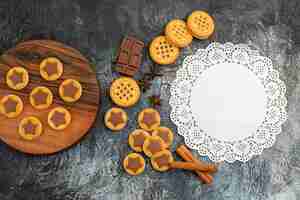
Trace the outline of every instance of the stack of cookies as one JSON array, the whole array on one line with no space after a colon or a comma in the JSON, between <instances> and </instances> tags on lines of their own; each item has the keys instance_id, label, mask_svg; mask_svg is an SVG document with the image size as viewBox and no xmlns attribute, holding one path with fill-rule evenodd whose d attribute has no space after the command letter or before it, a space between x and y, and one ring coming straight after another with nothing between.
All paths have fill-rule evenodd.
<instances>
[{"instance_id":1,"label":"stack of cookies","mask_svg":"<svg viewBox=\"0 0 300 200\"><path fill-rule=\"evenodd\" d=\"M32 140L40 136L43 131L43 125L40 119L36 116L30 115L22 119L19 123L18 128L18 132L21 137L26 140ZM29 101L32 107L37 111L47 109L52 105L53 99L53 93L49 88L42 86L38 86L33 88L29 95ZM47 81L56 81L63 75L63 63L58 58L50 57L43 60L40 64L40 76ZM12 94L8 94L0 99L0 112L8 118L16 118L22 113L24 105L22 100L19 96ZM23 90L28 84L30 80L28 71L22 67L12 67L6 74L6 82L8 87L13 90ZM76 102L82 96L82 89L81 85L77 80L71 79L67 79L62 82L58 88L58 92L62 100L66 102ZM47 122L50 127L55 130L64 130L71 122L71 115L69 111L63 107L55 107L48 112Z\"/></svg>"},{"instance_id":2,"label":"stack of cookies","mask_svg":"<svg viewBox=\"0 0 300 200\"><path fill-rule=\"evenodd\" d=\"M160 119L160 115L158 111L152 108L146 108L139 113L138 118L139 129L134 130L128 137L128 143L132 150L136 152L128 154L123 161L123 166L125 170L128 174L135 175L139 175L144 171L145 167L145 161L144 157L139 153L143 153L151 159L151 163L153 168L158 171L167 171L170 167L170 163L174 162L172 154L168 149L171 145L173 141L173 132L169 128L165 127L161 127Z\"/></svg>"},{"instance_id":3,"label":"stack of cookies","mask_svg":"<svg viewBox=\"0 0 300 200\"><path fill-rule=\"evenodd\" d=\"M176 19L172 20L166 25L165 30L165 36L159 36L153 39L150 45L149 49L150 55L153 61L158 64L165 65L174 63L179 55L180 49L188 46L192 41L194 37L201 39L206 39L210 37L213 33L215 28L214 21L210 15L203 11L195 11L189 15L186 22L180 19Z\"/></svg>"}]
</instances>

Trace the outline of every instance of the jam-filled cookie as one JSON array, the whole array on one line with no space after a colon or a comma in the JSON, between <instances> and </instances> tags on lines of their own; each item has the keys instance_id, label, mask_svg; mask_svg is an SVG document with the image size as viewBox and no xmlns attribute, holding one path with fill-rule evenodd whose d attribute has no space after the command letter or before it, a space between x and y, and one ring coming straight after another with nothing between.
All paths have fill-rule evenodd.
<instances>
[{"instance_id":1,"label":"jam-filled cookie","mask_svg":"<svg viewBox=\"0 0 300 200\"><path fill-rule=\"evenodd\" d=\"M150 56L154 62L159 64L164 65L175 63L176 60L179 55L179 48L172 44L167 40L165 36L159 36L155 38L154 39L151 43L149 48Z\"/></svg>"},{"instance_id":2,"label":"jam-filled cookie","mask_svg":"<svg viewBox=\"0 0 300 200\"><path fill-rule=\"evenodd\" d=\"M64 81L63 81L59 87L59 94L62 99L66 102L75 102L80 99L80 98L82 94L82 87L80 83L76 80L72 79L68 79Z\"/></svg>"},{"instance_id":3,"label":"jam-filled cookie","mask_svg":"<svg viewBox=\"0 0 300 200\"><path fill-rule=\"evenodd\" d=\"M214 30L215 27L213 18L207 13L203 11L193 11L187 19L187 26L193 36L199 39L206 39L211 35L213 34Z\"/></svg>"},{"instance_id":4,"label":"jam-filled cookie","mask_svg":"<svg viewBox=\"0 0 300 200\"><path fill-rule=\"evenodd\" d=\"M156 136L148 136L144 142L143 147L144 154L145 153L148 157L152 157L155 154L167 148L166 144L164 142L160 137Z\"/></svg>"},{"instance_id":5,"label":"jam-filled cookie","mask_svg":"<svg viewBox=\"0 0 300 200\"><path fill-rule=\"evenodd\" d=\"M19 134L23 139L28 140L32 140L40 136L42 133L43 128L42 125L41 121L36 117L32 116L28 116L30 117L23 118L20 123L19 126L18 130Z\"/></svg>"},{"instance_id":6,"label":"jam-filled cookie","mask_svg":"<svg viewBox=\"0 0 300 200\"><path fill-rule=\"evenodd\" d=\"M172 154L169 150L164 150L154 154L151 158L151 163L154 169L161 172L166 171L169 169L170 169L170 162L171 164L174 160Z\"/></svg>"},{"instance_id":7,"label":"jam-filled cookie","mask_svg":"<svg viewBox=\"0 0 300 200\"><path fill-rule=\"evenodd\" d=\"M60 78L63 72L63 66L62 62L58 59L54 57L50 57L45 59L40 63L40 73L41 75L45 80L52 81L56 80Z\"/></svg>"},{"instance_id":8,"label":"jam-filled cookie","mask_svg":"<svg viewBox=\"0 0 300 200\"><path fill-rule=\"evenodd\" d=\"M112 82L110 89L110 96L113 102L119 106L124 107L129 107L135 105L138 101L140 97L140 89L137 83L134 79L126 77L120 77Z\"/></svg>"},{"instance_id":9,"label":"jam-filled cookie","mask_svg":"<svg viewBox=\"0 0 300 200\"><path fill-rule=\"evenodd\" d=\"M0 112L6 116L6 117L10 118L14 118L20 115L23 110L23 103L20 97L19 97L15 95L7 95L2 98L0 102Z\"/></svg>"},{"instance_id":10,"label":"jam-filled cookie","mask_svg":"<svg viewBox=\"0 0 300 200\"><path fill-rule=\"evenodd\" d=\"M167 25L165 29L165 34L168 41L178 47L182 47L181 48L188 46L192 41L193 39L193 37L189 31L186 24L183 20L177 19L173 19L175 20L171 20Z\"/></svg>"},{"instance_id":11,"label":"jam-filled cookie","mask_svg":"<svg viewBox=\"0 0 300 200\"><path fill-rule=\"evenodd\" d=\"M127 124L128 118L127 114L123 109L119 108L112 108L106 112L104 119L106 127L114 131L118 131L124 128Z\"/></svg>"},{"instance_id":12,"label":"jam-filled cookie","mask_svg":"<svg viewBox=\"0 0 300 200\"><path fill-rule=\"evenodd\" d=\"M41 86L37 86L39 87L36 87L31 91L29 99L32 106L37 109L45 109L49 107L52 103L53 99L53 95L51 91L51 90L46 87Z\"/></svg>"},{"instance_id":13,"label":"jam-filled cookie","mask_svg":"<svg viewBox=\"0 0 300 200\"><path fill-rule=\"evenodd\" d=\"M66 109L62 107L57 107L53 109L48 113L48 123L50 127L56 130L62 130L66 128L71 122L71 116L70 112Z\"/></svg>"},{"instance_id":14,"label":"jam-filled cookie","mask_svg":"<svg viewBox=\"0 0 300 200\"><path fill-rule=\"evenodd\" d=\"M22 67L13 67L7 72L6 77L6 82L9 88L16 90L20 90L26 87L29 82L29 77L28 73L26 69Z\"/></svg>"},{"instance_id":15,"label":"jam-filled cookie","mask_svg":"<svg viewBox=\"0 0 300 200\"><path fill-rule=\"evenodd\" d=\"M152 108L146 108L141 111L138 116L138 120L139 126L143 129L147 131L151 131L160 126L160 115L158 111Z\"/></svg>"},{"instance_id":16,"label":"jam-filled cookie","mask_svg":"<svg viewBox=\"0 0 300 200\"><path fill-rule=\"evenodd\" d=\"M155 129L152 134L154 136L158 136L163 139L165 143L168 147L172 144L174 136L174 135L172 131L172 130L166 127L159 127Z\"/></svg>"},{"instance_id":17,"label":"jam-filled cookie","mask_svg":"<svg viewBox=\"0 0 300 200\"><path fill-rule=\"evenodd\" d=\"M147 140L145 139L151 135L147 132L141 129L136 129L136 130L132 132L129 136L128 141L129 141L129 145L134 151L138 152L142 152L143 150L143 146L145 140Z\"/></svg>"},{"instance_id":18,"label":"jam-filled cookie","mask_svg":"<svg viewBox=\"0 0 300 200\"><path fill-rule=\"evenodd\" d=\"M144 171L145 167L145 161L143 157L140 154L136 153L129 153L131 154L127 155L123 161L123 166L126 172L131 175L138 175L142 173Z\"/></svg>"}]
</instances>

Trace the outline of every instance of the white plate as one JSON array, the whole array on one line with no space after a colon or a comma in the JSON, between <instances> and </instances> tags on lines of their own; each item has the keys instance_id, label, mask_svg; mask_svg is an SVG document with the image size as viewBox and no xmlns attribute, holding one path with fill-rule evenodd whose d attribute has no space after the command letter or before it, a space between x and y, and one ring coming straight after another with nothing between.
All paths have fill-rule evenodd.
<instances>
[{"instance_id":1,"label":"white plate","mask_svg":"<svg viewBox=\"0 0 300 200\"><path fill-rule=\"evenodd\" d=\"M199 49L196 54L188 57L184 60L182 68L178 70L176 78L171 87L171 93L170 104L172 107L171 118L178 127L178 133L184 136L186 144L190 147L198 150L201 155L207 155L212 161L225 161L232 162L239 160L244 162L250 159L254 155L260 154L264 148L270 147L275 142L275 136L281 132L281 125L287 119L285 108L286 104L285 91L285 85L279 78L278 72L273 69L271 60L265 57L260 56L258 52L250 49L247 45L240 45L212 43L205 49Z\"/></svg>"}]
</instances>

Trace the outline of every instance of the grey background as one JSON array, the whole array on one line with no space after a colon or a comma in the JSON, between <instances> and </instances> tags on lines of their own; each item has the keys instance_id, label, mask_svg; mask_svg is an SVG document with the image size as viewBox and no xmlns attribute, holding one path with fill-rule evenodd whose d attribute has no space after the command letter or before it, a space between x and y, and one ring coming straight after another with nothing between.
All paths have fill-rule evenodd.
<instances>
[{"instance_id":1,"label":"grey background","mask_svg":"<svg viewBox=\"0 0 300 200\"><path fill-rule=\"evenodd\" d=\"M33 200L37 199L48 200L104 200L108 199L149 200L153 199L180 200L221 200L225 199L236 200L300 200L300 95L299 69L300 63L300 0L294 0L165 0L122 0L118 1L104 0L0 0L0 49L1 53L22 41L32 39L49 38L63 42L80 50L92 63L102 88L102 105L96 123L89 133L81 142L69 149L54 155L43 157L35 157L17 152L1 142L0 147L0 200ZM144 107L148 107L147 95L160 94L163 101L160 109L163 124L177 130L167 117L170 111L168 104L168 87L167 82L173 78L178 65L167 66L158 69L164 76L155 80L151 88L144 93L142 99L136 107L127 110L130 116L129 126L119 134L113 134L104 127L102 121L103 113L112 106L104 91L115 76L111 70L112 62L121 39L124 35L129 34L137 36L147 44L155 36L161 33L165 24L173 18L184 18L195 9L207 10L216 19L216 33L215 40L221 42L247 43L257 48L265 55L273 60L275 68L279 70L281 79L285 81L287 87L288 109L289 118L283 127L283 131L273 147L264 151L262 155L246 163L222 164L213 184L209 186L200 184L193 174L179 170L160 174L152 170L148 161L146 169L142 176L131 177L124 173L120 164L121 159L130 151L127 142L128 133L136 128L136 114ZM145 52L142 68L136 78L147 72L152 63ZM193 40L192 49L206 46L210 41ZM177 64L182 63L182 58L191 52L183 50ZM173 148L184 140L177 135Z\"/></svg>"}]
</instances>

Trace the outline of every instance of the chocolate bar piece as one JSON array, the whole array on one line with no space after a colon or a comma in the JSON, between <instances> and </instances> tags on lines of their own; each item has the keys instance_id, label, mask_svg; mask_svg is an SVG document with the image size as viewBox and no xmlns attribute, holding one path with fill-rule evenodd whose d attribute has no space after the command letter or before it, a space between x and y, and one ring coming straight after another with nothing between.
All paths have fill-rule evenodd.
<instances>
[{"instance_id":1,"label":"chocolate bar piece","mask_svg":"<svg viewBox=\"0 0 300 200\"><path fill-rule=\"evenodd\" d=\"M123 39L123 40L120 47L116 63L116 70L123 75L132 76L137 72L142 61L142 51L144 47L144 43L141 41L133 37L128 36Z\"/></svg>"}]
</instances>

